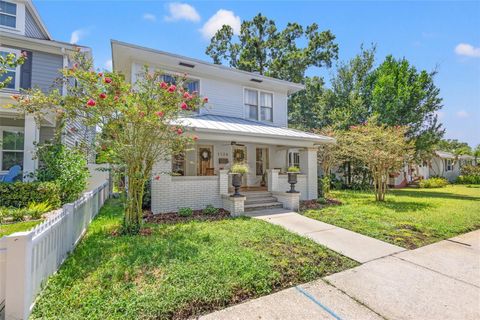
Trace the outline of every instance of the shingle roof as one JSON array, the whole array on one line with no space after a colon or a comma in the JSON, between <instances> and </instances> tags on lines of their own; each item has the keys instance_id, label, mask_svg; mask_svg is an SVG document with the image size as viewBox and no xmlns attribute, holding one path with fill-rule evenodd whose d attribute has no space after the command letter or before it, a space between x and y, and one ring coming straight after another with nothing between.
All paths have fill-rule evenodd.
<instances>
[{"instance_id":1,"label":"shingle roof","mask_svg":"<svg viewBox=\"0 0 480 320\"><path fill-rule=\"evenodd\" d=\"M306 140L318 142L335 142L333 138L288 128L280 127L260 122L239 118L215 115L201 115L199 116L180 118L176 124L180 124L187 127L196 129L200 131L213 131L243 135L252 135L279 138L284 138L298 140Z\"/></svg>"}]
</instances>

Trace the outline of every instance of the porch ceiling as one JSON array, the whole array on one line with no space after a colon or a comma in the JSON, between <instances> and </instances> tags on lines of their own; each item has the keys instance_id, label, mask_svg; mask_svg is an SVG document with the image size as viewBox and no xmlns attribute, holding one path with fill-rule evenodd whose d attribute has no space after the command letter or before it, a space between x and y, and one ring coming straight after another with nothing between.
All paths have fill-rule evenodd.
<instances>
[{"instance_id":1,"label":"porch ceiling","mask_svg":"<svg viewBox=\"0 0 480 320\"><path fill-rule=\"evenodd\" d=\"M326 143L332 143L336 141L332 138L292 129L279 127L264 123L238 118L214 115L203 115L199 116L180 118L174 123L191 128L195 131L216 134L226 134L230 136L228 140L239 136L244 136L250 139L254 137L258 138L277 139L281 139L282 141L276 141L277 144L282 144L283 141L288 140L300 142L307 142L315 144Z\"/></svg>"}]
</instances>

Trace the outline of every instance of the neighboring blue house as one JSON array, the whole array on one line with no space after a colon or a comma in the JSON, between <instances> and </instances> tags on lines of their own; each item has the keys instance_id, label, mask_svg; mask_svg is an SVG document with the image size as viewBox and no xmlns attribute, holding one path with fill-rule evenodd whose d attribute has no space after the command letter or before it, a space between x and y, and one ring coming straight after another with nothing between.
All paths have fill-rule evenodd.
<instances>
[{"instance_id":1,"label":"neighboring blue house","mask_svg":"<svg viewBox=\"0 0 480 320\"><path fill-rule=\"evenodd\" d=\"M46 92L55 87L55 81L59 76L59 69L69 65L69 55L76 47L70 44L53 40L31 1L0 0L0 54L5 55L11 52L19 56L23 50L27 55L27 60L23 65L8 71L3 77L9 76L13 79L6 88L0 91L0 175L6 174L11 167L18 165L22 167L24 176L38 168L38 162L33 156L36 143L43 142L53 137L55 125L55 118L53 114L45 116L38 125L30 115L26 117L14 110L5 108L5 105L13 103L11 96L23 89L37 87ZM63 136L64 142L68 145L74 146L84 139L92 137L91 130L86 129L78 123L72 123L67 125ZM89 48L80 46L81 50L91 53Z\"/></svg>"}]
</instances>

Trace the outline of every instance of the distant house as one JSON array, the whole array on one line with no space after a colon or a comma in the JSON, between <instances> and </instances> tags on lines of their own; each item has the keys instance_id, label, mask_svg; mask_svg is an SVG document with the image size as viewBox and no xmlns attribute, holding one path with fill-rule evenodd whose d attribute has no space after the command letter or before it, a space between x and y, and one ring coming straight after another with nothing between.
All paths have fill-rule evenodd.
<instances>
[{"instance_id":1,"label":"distant house","mask_svg":"<svg viewBox=\"0 0 480 320\"><path fill-rule=\"evenodd\" d=\"M186 115L178 121L194 132L199 138L193 148L159 162L153 171L160 174L159 179L152 179L152 212L157 213L176 211L181 207L201 209L208 205L231 209L233 199L228 198L231 191L228 169L235 163L247 163L250 172L243 178L242 193L246 194L246 200L240 200L239 209L234 207L235 214L244 211L278 206L291 207L287 200L295 194L284 194L289 188L286 171L289 166L298 166L301 170L296 188L300 199L317 199L317 145L324 143L333 143L331 138L288 128L287 104L288 96L304 89L304 85L281 80L206 62L174 54L117 41L112 41L113 67L115 71L121 71L133 82L140 76L143 64L166 72L163 81L171 83L175 81L173 76L187 74L188 79L185 90L198 92L209 99L207 105L195 114Z\"/></svg>"},{"instance_id":2,"label":"distant house","mask_svg":"<svg viewBox=\"0 0 480 320\"><path fill-rule=\"evenodd\" d=\"M389 183L391 187L399 188L404 187L421 179L427 179L431 177L443 177L453 183L461 173L461 168L466 165L476 165L475 157L468 155L463 155L457 156L453 153L442 151L436 151L434 156L429 161L425 161L421 164L413 164L405 165L403 169L399 173L391 175Z\"/></svg>"},{"instance_id":3,"label":"distant house","mask_svg":"<svg viewBox=\"0 0 480 320\"><path fill-rule=\"evenodd\" d=\"M0 91L0 175L6 173L13 165L20 165L24 176L36 170L38 166L38 161L33 155L37 143L45 142L53 137L55 125L55 114L46 115L38 125L30 115L26 117L15 110L5 108L5 105L13 103L11 96L18 93L23 89L39 88L46 93L56 87L55 80L60 76L59 69L69 66L69 54L75 49L74 45L53 40L31 1L0 0L0 54L5 55L12 53L18 56L23 50L27 55L27 61L21 66L9 69L3 78L12 77L12 80L7 87ZM65 129L63 140L67 145L74 146L84 139L92 139L92 130L84 127L77 123L70 123ZM90 49L86 47L76 46L89 53ZM58 88L65 93L65 88Z\"/></svg>"}]
</instances>

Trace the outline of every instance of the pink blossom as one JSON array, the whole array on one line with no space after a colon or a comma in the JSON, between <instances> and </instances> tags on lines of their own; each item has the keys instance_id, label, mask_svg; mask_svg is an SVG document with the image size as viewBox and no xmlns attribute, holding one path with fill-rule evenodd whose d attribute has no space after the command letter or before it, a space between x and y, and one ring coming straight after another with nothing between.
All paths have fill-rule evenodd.
<instances>
[{"instance_id":1,"label":"pink blossom","mask_svg":"<svg viewBox=\"0 0 480 320\"><path fill-rule=\"evenodd\" d=\"M163 82L161 82L160 85L161 88L166 89L168 87L167 83Z\"/></svg>"},{"instance_id":2,"label":"pink blossom","mask_svg":"<svg viewBox=\"0 0 480 320\"><path fill-rule=\"evenodd\" d=\"M119 97L118 96L114 96L114 101L118 101Z\"/></svg>"},{"instance_id":3,"label":"pink blossom","mask_svg":"<svg viewBox=\"0 0 480 320\"><path fill-rule=\"evenodd\" d=\"M180 135L183 133L183 130L180 128L177 129L177 134Z\"/></svg>"},{"instance_id":4,"label":"pink blossom","mask_svg":"<svg viewBox=\"0 0 480 320\"><path fill-rule=\"evenodd\" d=\"M205 97L203 100L204 103L208 103L208 97Z\"/></svg>"},{"instance_id":5,"label":"pink blossom","mask_svg":"<svg viewBox=\"0 0 480 320\"><path fill-rule=\"evenodd\" d=\"M87 101L87 105L88 107L92 107L96 105L96 101L92 99L90 99Z\"/></svg>"},{"instance_id":6,"label":"pink blossom","mask_svg":"<svg viewBox=\"0 0 480 320\"><path fill-rule=\"evenodd\" d=\"M104 82L108 84L112 82L112 79L109 77L105 77Z\"/></svg>"},{"instance_id":7,"label":"pink blossom","mask_svg":"<svg viewBox=\"0 0 480 320\"><path fill-rule=\"evenodd\" d=\"M175 85L171 85L168 89L169 92L174 92L176 90L176 86Z\"/></svg>"},{"instance_id":8,"label":"pink blossom","mask_svg":"<svg viewBox=\"0 0 480 320\"><path fill-rule=\"evenodd\" d=\"M140 117L144 117L145 116L145 112L141 111L140 110L139 115Z\"/></svg>"},{"instance_id":9,"label":"pink blossom","mask_svg":"<svg viewBox=\"0 0 480 320\"><path fill-rule=\"evenodd\" d=\"M198 136L195 135L191 138L195 141L199 140L198 139Z\"/></svg>"},{"instance_id":10,"label":"pink blossom","mask_svg":"<svg viewBox=\"0 0 480 320\"><path fill-rule=\"evenodd\" d=\"M163 117L164 116L164 112L160 111L158 111L154 113L159 117Z\"/></svg>"},{"instance_id":11,"label":"pink blossom","mask_svg":"<svg viewBox=\"0 0 480 320\"><path fill-rule=\"evenodd\" d=\"M98 74L99 77L102 77L103 75L102 71L101 73L100 71Z\"/></svg>"},{"instance_id":12,"label":"pink blossom","mask_svg":"<svg viewBox=\"0 0 480 320\"><path fill-rule=\"evenodd\" d=\"M184 102L182 102L181 107L182 110L187 110L188 109L188 105Z\"/></svg>"},{"instance_id":13,"label":"pink blossom","mask_svg":"<svg viewBox=\"0 0 480 320\"><path fill-rule=\"evenodd\" d=\"M185 99L190 99L193 97L187 92L185 92L183 96Z\"/></svg>"},{"instance_id":14,"label":"pink blossom","mask_svg":"<svg viewBox=\"0 0 480 320\"><path fill-rule=\"evenodd\" d=\"M99 98L104 99L108 96L104 93L100 93Z\"/></svg>"},{"instance_id":15,"label":"pink blossom","mask_svg":"<svg viewBox=\"0 0 480 320\"><path fill-rule=\"evenodd\" d=\"M153 178L156 180L160 180L160 176L158 175Z\"/></svg>"}]
</instances>

